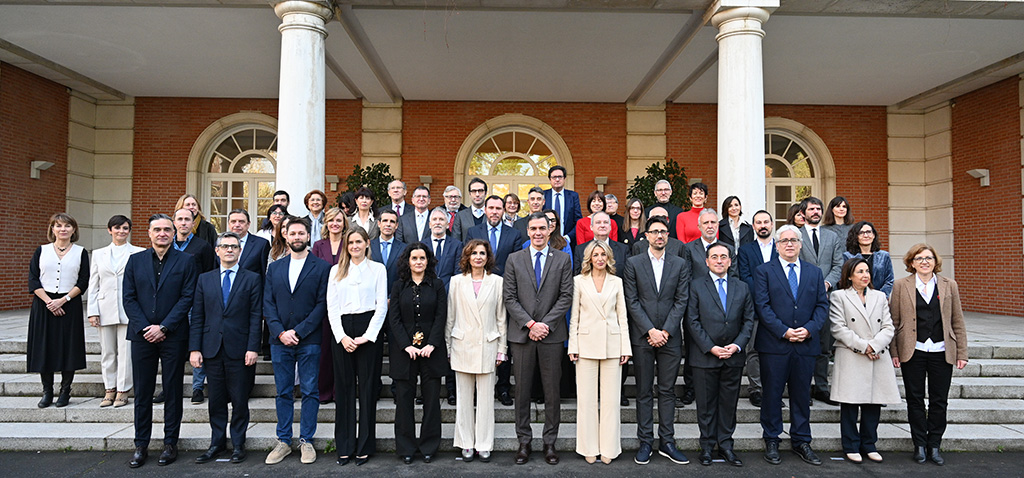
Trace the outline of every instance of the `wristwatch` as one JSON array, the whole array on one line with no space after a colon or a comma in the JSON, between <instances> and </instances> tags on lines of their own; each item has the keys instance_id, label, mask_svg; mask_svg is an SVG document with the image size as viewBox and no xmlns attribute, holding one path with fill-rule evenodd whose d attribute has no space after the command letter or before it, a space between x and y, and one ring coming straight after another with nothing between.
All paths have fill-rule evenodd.
<instances>
[{"instance_id":1,"label":"wristwatch","mask_svg":"<svg viewBox=\"0 0 1024 478\"><path fill-rule=\"evenodd\" d=\"M168 333L168 329L166 326L161 325L159 328L162 334L167 335Z\"/></svg>"}]
</instances>

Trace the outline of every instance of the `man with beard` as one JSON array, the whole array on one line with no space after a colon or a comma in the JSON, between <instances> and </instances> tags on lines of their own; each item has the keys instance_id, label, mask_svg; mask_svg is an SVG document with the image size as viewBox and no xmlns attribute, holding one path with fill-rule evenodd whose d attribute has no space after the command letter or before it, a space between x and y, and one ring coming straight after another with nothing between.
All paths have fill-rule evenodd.
<instances>
[{"instance_id":1,"label":"man with beard","mask_svg":"<svg viewBox=\"0 0 1024 478\"><path fill-rule=\"evenodd\" d=\"M319 404L318 381L322 326L326 313L326 293L330 265L308 253L310 224L306 218L290 217L285 236L291 256L272 262L267 272L264 289L264 313L271 337L271 350L276 389L277 435L279 442L266 458L267 465L280 463L291 451L294 405L294 386L297 372L302 396L300 418L300 450L302 463L313 463L317 457L311 442L316 430Z\"/></svg>"},{"instance_id":2,"label":"man with beard","mask_svg":"<svg viewBox=\"0 0 1024 478\"><path fill-rule=\"evenodd\" d=\"M801 211L807 224L800 229L803 246L800 252L800 259L815 265L820 269L824 277L825 289L830 292L839 281L843 263L842 254L845 248L845 238L840 239L834 232L823 228L820 224L823 212L823 202L812 195L801 202ZM817 357L814 373L814 386L812 392L812 398L837 407L837 402L831 400L828 373L829 359L834 341L829 327L825 327L820 334L821 346L821 354Z\"/></svg>"},{"instance_id":3,"label":"man with beard","mask_svg":"<svg viewBox=\"0 0 1024 478\"><path fill-rule=\"evenodd\" d=\"M762 264L776 259L778 255L773 238L774 226L774 220L771 214L763 209L753 215L753 226L756 236L756 240L740 247L737 253L739 278L748 284L749 289L753 295L754 283L754 271ZM761 379L758 354L754 347L747 347L746 371L748 379L748 399L753 406L760 407L762 399ZM755 320L755 327L752 336L756 336L757 324Z\"/></svg>"},{"instance_id":4,"label":"man with beard","mask_svg":"<svg viewBox=\"0 0 1024 478\"><path fill-rule=\"evenodd\" d=\"M467 241L468 233L469 229L484 222L485 211L484 210L484 204L488 189L486 182L478 177L474 177L469 184L469 194L471 202L471 206L458 212L455 217L451 229L453 237L463 243Z\"/></svg>"},{"instance_id":5,"label":"man with beard","mask_svg":"<svg viewBox=\"0 0 1024 478\"><path fill-rule=\"evenodd\" d=\"M678 214L683 212L682 208L670 202L673 191L670 181L663 179L656 182L654 191L656 202L648 207L646 211L647 217L651 217L653 209L657 207L661 207L665 209L669 222L670 237L676 240L676 218Z\"/></svg>"},{"instance_id":6,"label":"man with beard","mask_svg":"<svg viewBox=\"0 0 1024 478\"><path fill-rule=\"evenodd\" d=\"M480 239L489 242L495 261L492 273L500 276L504 274L505 266L509 254L522 249L522 244L528 239L520 235L519 231L502 223L502 216L504 212L504 200L500 196L492 195L486 199L485 204L486 221L479 225L475 226L468 231L467 240Z\"/></svg>"}]
</instances>

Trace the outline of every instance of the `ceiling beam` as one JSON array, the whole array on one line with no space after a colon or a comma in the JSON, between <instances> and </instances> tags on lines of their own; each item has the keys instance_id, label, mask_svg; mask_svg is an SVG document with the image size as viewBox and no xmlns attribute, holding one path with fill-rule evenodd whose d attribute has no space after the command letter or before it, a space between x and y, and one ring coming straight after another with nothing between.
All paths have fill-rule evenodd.
<instances>
[{"instance_id":1,"label":"ceiling beam","mask_svg":"<svg viewBox=\"0 0 1024 478\"><path fill-rule=\"evenodd\" d=\"M390 74L355 14L350 4L335 7L335 15L342 24L353 43L393 103L401 101L402 95L396 83Z\"/></svg>"},{"instance_id":2,"label":"ceiling beam","mask_svg":"<svg viewBox=\"0 0 1024 478\"><path fill-rule=\"evenodd\" d=\"M49 79L95 97L97 92L107 95L112 98L96 98L100 99L112 99L123 100L127 97L125 93L64 66L0 38L0 50L4 51L24 59L35 65L53 73ZM95 92L83 91L78 87L66 83L79 83L95 90ZM61 82L61 79L69 80Z\"/></svg>"},{"instance_id":3,"label":"ceiling beam","mask_svg":"<svg viewBox=\"0 0 1024 478\"><path fill-rule=\"evenodd\" d=\"M325 63L328 68L340 81L356 99L361 99L365 97L351 78L346 74L338 63L329 52L328 53L325 48Z\"/></svg>"},{"instance_id":4,"label":"ceiling beam","mask_svg":"<svg viewBox=\"0 0 1024 478\"><path fill-rule=\"evenodd\" d=\"M994 63L976 70L918 94L899 102L895 105L897 109L902 109L922 102L926 102L930 99L934 98L934 102L925 106L930 106L950 99L950 95L963 85L973 82L988 76L992 76L996 72L1024 62L1024 51L1016 54Z\"/></svg>"},{"instance_id":5,"label":"ceiling beam","mask_svg":"<svg viewBox=\"0 0 1024 478\"><path fill-rule=\"evenodd\" d=\"M674 102L708 70L717 63L719 51L717 46L694 70L665 100L669 102Z\"/></svg>"},{"instance_id":6,"label":"ceiling beam","mask_svg":"<svg viewBox=\"0 0 1024 478\"><path fill-rule=\"evenodd\" d=\"M718 1L711 0L702 15L698 16L696 12L692 12L690 17L643 78L627 99L627 103L636 104L654 85L686 47L697 35L702 27L708 23L713 15L718 11Z\"/></svg>"}]
</instances>

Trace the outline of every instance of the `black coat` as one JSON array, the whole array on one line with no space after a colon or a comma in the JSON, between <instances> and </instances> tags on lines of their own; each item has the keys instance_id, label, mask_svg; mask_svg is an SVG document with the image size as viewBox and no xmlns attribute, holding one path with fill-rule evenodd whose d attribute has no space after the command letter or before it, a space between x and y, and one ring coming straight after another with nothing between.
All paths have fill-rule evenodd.
<instances>
[{"instance_id":1,"label":"black coat","mask_svg":"<svg viewBox=\"0 0 1024 478\"><path fill-rule=\"evenodd\" d=\"M423 281L419 287L419 307L414 304L415 286L412 281L399 279L394 285L388 309L387 320L389 328L390 356L390 378L402 380L410 380L411 361L405 348L411 346L417 322L425 337L423 343L418 349L430 344L435 348L429 358L417 357L420 372L430 377L440 377L446 374L448 370L447 354L444 335L447 317L447 295L444 284L440 279L433 277Z\"/></svg>"}]
</instances>

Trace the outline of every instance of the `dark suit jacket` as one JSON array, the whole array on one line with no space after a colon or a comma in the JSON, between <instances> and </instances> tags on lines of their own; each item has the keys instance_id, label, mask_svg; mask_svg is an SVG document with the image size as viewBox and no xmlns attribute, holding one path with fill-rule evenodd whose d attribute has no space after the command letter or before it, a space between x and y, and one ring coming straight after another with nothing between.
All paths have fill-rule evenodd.
<instances>
[{"instance_id":1,"label":"dark suit jacket","mask_svg":"<svg viewBox=\"0 0 1024 478\"><path fill-rule=\"evenodd\" d=\"M500 228L500 234L498 246L493 252L495 257L495 266L492 272L497 275L503 275L508 257L511 253L521 250L521 243L529 239L527 237L520 235L519 231L506 225L502 224ZM489 242L489 236L490 226L485 222L469 229L465 243L472 239L479 239Z\"/></svg>"},{"instance_id":2,"label":"dark suit jacket","mask_svg":"<svg viewBox=\"0 0 1024 478\"><path fill-rule=\"evenodd\" d=\"M133 341L146 341L143 337L143 329L151 325L161 325L168 329L166 341L187 341L189 336L188 325L188 315L193 303L193 296L198 275L196 261L187 254L170 247L165 255L163 270L158 284L152 264L154 251L150 248L130 256L125 267L123 283L123 307L129 320L127 339Z\"/></svg>"},{"instance_id":3,"label":"dark suit jacket","mask_svg":"<svg viewBox=\"0 0 1024 478\"><path fill-rule=\"evenodd\" d=\"M238 263L240 269L246 269L258 274L260 279L260 288L266 275L270 247L270 243L265 239L249 232L245 239L246 244Z\"/></svg>"},{"instance_id":4,"label":"dark suit jacket","mask_svg":"<svg viewBox=\"0 0 1024 478\"><path fill-rule=\"evenodd\" d=\"M618 235L619 241L623 243L630 247L631 254L633 253L632 248L634 244L641 241L645 239L645 234L639 231L635 237L632 233L632 229L620 228Z\"/></svg>"},{"instance_id":5,"label":"dark suit jacket","mask_svg":"<svg viewBox=\"0 0 1024 478\"><path fill-rule=\"evenodd\" d=\"M777 354L796 354L808 356L816 356L820 354L820 333L828 321L828 310L829 306L821 270L809 262L800 260L800 271L798 293L795 300L790 289L787 274L778 260L773 260L754 270L755 286L753 290L755 306L759 319L755 344L756 350L760 353ZM791 342L783 337L787 329L805 327L810 333L810 337L802 342Z\"/></svg>"},{"instance_id":6,"label":"dark suit jacket","mask_svg":"<svg viewBox=\"0 0 1024 478\"><path fill-rule=\"evenodd\" d=\"M613 257L615 262L616 274L619 278L624 278L626 261L631 256L629 246L620 242L608 239L608 243L612 250ZM581 244L577 245L574 250L573 259L573 271L574 275L580 275L582 259L587 246L594 240Z\"/></svg>"},{"instance_id":7,"label":"dark suit jacket","mask_svg":"<svg viewBox=\"0 0 1024 478\"><path fill-rule=\"evenodd\" d=\"M404 243L409 244L430 237L429 219L430 209L427 210L427 220L424 226L423 234L420 238L416 238L416 227L415 212L406 214L403 210L403 215L398 222L398 227L395 233L395 237ZM409 210L414 211L414 209Z\"/></svg>"},{"instance_id":8,"label":"dark suit jacket","mask_svg":"<svg viewBox=\"0 0 1024 478\"><path fill-rule=\"evenodd\" d=\"M738 266L737 271L740 279L747 283L751 293L753 295L755 281L754 280L754 270L764 263L761 253L759 245L756 240L754 242L741 246L737 253L737 260ZM770 257L770 261L777 260L778 254L773 240Z\"/></svg>"},{"instance_id":9,"label":"dark suit jacket","mask_svg":"<svg viewBox=\"0 0 1024 478\"><path fill-rule=\"evenodd\" d=\"M453 275L461 273L459 263L461 257L463 246L461 241L451 235L447 235L443 244L442 253L436 257L437 263L435 270L438 277L444 284L446 290ZM433 241L433 236L429 236L423 241L433 252L437 243Z\"/></svg>"},{"instance_id":10,"label":"dark suit jacket","mask_svg":"<svg viewBox=\"0 0 1024 478\"><path fill-rule=\"evenodd\" d=\"M707 256L703 244L702 239L700 238L685 244L683 248L683 257L689 261L692 277L698 277L709 274L710 270L707 266L706 260ZM737 268L737 263L735 255L730 247L730 257L732 261L727 273L731 277L738 277Z\"/></svg>"},{"instance_id":11,"label":"dark suit jacket","mask_svg":"<svg viewBox=\"0 0 1024 478\"><path fill-rule=\"evenodd\" d=\"M678 215L683 212L683 208L671 203L664 203L664 204L655 202L655 203L645 208L645 217L650 217L650 211L655 207L660 207L665 208L668 214L670 237L679 239L676 236L676 219Z\"/></svg>"},{"instance_id":12,"label":"dark suit jacket","mask_svg":"<svg viewBox=\"0 0 1024 478\"><path fill-rule=\"evenodd\" d=\"M563 196L565 203L561 205L563 209L563 216L561 220L564 235L568 236L574 243L576 235L575 232L576 222L583 217L581 211L579 196L577 192L567 189L563 189ZM544 192L545 205L543 209L554 209L554 204L552 198L552 190L547 188Z\"/></svg>"},{"instance_id":13,"label":"dark suit jacket","mask_svg":"<svg viewBox=\"0 0 1024 478\"><path fill-rule=\"evenodd\" d=\"M234 274L226 308L223 299L221 270L217 269L201 274L198 279L191 319L189 347L190 351L200 351L204 358L215 357L222 349L227 359L242 360L247 351L259 352L261 344L262 306L262 283L259 274L240 267Z\"/></svg>"},{"instance_id":14,"label":"dark suit jacket","mask_svg":"<svg viewBox=\"0 0 1024 478\"><path fill-rule=\"evenodd\" d=\"M466 242L469 230L478 225L485 222L485 214L478 219L473 215L473 211L471 207L467 207L458 212L455 217L451 228L452 236L462 242Z\"/></svg>"},{"instance_id":15,"label":"dark suit jacket","mask_svg":"<svg viewBox=\"0 0 1024 478\"><path fill-rule=\"evenodd\" d=\"M682 258L687 259L686 252L684 249L685 244L681 241L672 237L669 237L666 243L665 251L669 254L677 256ZM646 254L649 248L649 243L644 236L630 247L632 255L637 255Z\"/></svg>"},{"instance_id":16,"label":"dark suit jacket","mask_svg":"<svg viewBox=\"0 0 1024 478\"><path fill-rule=\"evenodd\" d=\"M686 324L689 341L688 359L692 367L717 368L725 366L741 368L745 365L746 350L751 337L756 319L753 300L746 283L734 277L728 277L726 289L726 309L723 310L716 284L708 274L696 277L691 283L686 318ZM741 348L740 353L734 354L728 359L722 360L710 353L712 347L717 346L723 347L734 343Z\"/></svg>"},{"instance_id":17,"label":"dark suit jacket","mask_svg":"<svg viewBox=\"0 0 1024 478\"><path fill-rule=\"evenodd\" d=\"M195 258L199 273L207 272L217 267L217 259L212 246L213 245L195 234L183 252L190 254Z\"/></svg>"},{"instance_id":18,"label":"dark suit jacket","mask_svg":"<svg viewBox=\"0 0 1024 478\"><path fill-rule=\"evenodd\" d=\"M424 335L424 341L420 348L426 345L432 345L434 349L429 358L420 357L416 359L421 368L421 372L431 377L440 377L446 374L448 370L445 330L447 318L447 286L439 279L435 277L423 281L420 286L420 304L417 310L413 302L414 293L412 281L399 281L395 284L394 295L389 301L387 323L389 327L390 361L389 374L393 379L415 380L415 376L410 376L411 361L404 349L412 345L412 338L417 328L416 312L421 314L418 319L419 329Z\"/></svg>"},{"instance_id":19,"label":"dark suit jacket","mask_svg":"<svg viewBox=\"0 0 1024 478\"><path fill-rule=\"evenodd\" d=\"M542 322L549 327L549 335L539 342L546 344L563 342L568 339L568 326L565 315L570 309L573 297L572 263L569 254L549 248L542 272L540 287L537 286L534 268L534 251L531 246L510 255L503 276L503 295L509 319L507 341L517 343L527 343L529 330L525 325L531 321Z\"/></svg>"},{"instance_id":20,"label":"dark suit jacket","mask_svg":"<svg viewBox=\"0 0 1024 478\"><path fill-rule=\"evenodd\" d=\"M632 343L638 345L647 343L646 338L650 329L654 328L667 331L670 337L666 347L682 347L682 322L685 315L689 291L690 272L688 261L666 252L660 290L657 285L650 259L646 253L636 255L627 260L624 283L626 304L629 315L630 337Z\"/></svg>"},{"instance_id":21,"label":"dark suit jacket","mask_svg":"<svg viewBox=\"0 0 1024 478\"><path fill-rule=\"evenodd\" d=\"M720 220L718 241L724 243L732 248L735 253L740 247L750 242L755 240L755 235L752 227L746 222L741 222L740 227L740 237L738 242L732 236L732 231L728 218Z\"/></svg>"},{"instance_id":22,"label":"dark suit jacket","mask_svg":"<svg viewBox=\"0 0 1024 478\"><path fill-rule=\"evenodd\" d=\"M393 283L397 280L398 259L406 246L407 245L396 238L392 239L391 247L389 251L387 263L383 263L380 248L381 240L378 238L371 241L371 259L384 265L387 272L387 288L389 298L393 287Z\"/></svg>"},{"instance_id":23,"label":"dark suit jacket","mask_svg":"<svg viewBox=\"0 0 1024 478\"><path fill-rule=\"evenodd\" d=\"M300 339L300 345L321 343L323 321L326 316L326 291L330 267L327 263L309 253L298 277L294 292L290 291L289 276L290 254L270 264L265 281L263 311L271 337L271 344L282 345L278 337L282 332L294 329Z\"/></svg>"},{"instance_id":24,"label":"dark suit jacket","mask_svg":"<svg viewBox=\"0 0 1024 478\"><path fill-rule=\"evenodd\" d=\"M415 210L415 206L408 202L405 202L402 207L402 217L411 214L411 212ZM392 203L388 199L388 204L379 208L377 212L377 216L379 217L379 212L385 210L389 210L393 211L394 207Z\"/></svg>"}]
</instances>

